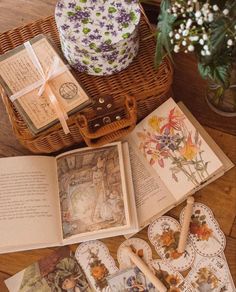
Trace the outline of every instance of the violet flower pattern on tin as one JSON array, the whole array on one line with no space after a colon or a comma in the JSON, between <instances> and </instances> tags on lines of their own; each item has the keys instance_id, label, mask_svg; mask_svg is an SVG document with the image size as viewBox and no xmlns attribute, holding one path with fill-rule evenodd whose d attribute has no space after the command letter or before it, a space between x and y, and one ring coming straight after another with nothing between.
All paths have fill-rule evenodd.
<instances>
[{"instance_id":1,"label":"violet flower pattern on tin","mask_svg":"<svg viewBox=\"0 0 236 292\"><path fill-rule=\"evenodd\" d=\"M61 44L63 53L70 65L78 71L93 75L108 75L119 72L127 67L133 60L138 53L139 45L139 37L138 26L141 14L138 1L86 0L60 0L56 7L56 21L60 36Z\"/></svg>"}]
</instances>

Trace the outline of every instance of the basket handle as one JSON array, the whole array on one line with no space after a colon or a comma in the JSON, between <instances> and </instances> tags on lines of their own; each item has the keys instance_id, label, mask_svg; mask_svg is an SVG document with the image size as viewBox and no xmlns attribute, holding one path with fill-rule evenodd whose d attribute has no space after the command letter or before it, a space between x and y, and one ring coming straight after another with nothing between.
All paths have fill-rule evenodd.
<instances>
[{"instance_id":1,"label":"basket handle","mask_svg":"<svg viewBox=\"0 0 236 292\"><path fill-rule=\"evenodd\" d=\"M136 101L134 97L130 95L126 95L125 98L124 106L126 117L122 119L112 122L103 126L94 132L89 128L89 124L87 119L84 114L79 114L76 122L82 136L87 145L91 147L98 147L122 138L130 132L135 127L137 119L137 110Z\"/></svg>"}]
</instances>

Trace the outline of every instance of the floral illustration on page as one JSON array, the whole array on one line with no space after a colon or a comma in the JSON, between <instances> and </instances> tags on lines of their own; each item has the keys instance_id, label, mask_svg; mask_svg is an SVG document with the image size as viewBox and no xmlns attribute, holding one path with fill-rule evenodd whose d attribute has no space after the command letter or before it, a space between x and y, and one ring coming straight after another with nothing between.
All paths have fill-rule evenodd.
<instances>
[{"instance_id":1,"label":"floral illustration on page","mask_svg":"<svg viewBox=\"0 0 236 292\"><path fill-rule=\"evenodd\" d=\"M208 165L209 161L205 161L202 155L204 151L202 148L202 141L197 130L193 131L188 129L186 125L186 117L177 107L173 107L168 113L169 114L165 117L154 115L149 118L147 127L142 130L137 132L137 135L140 142L139 144L139 148L152 167L157 164L162 168L169 167L173 179L177 182L179 182L180 174L184 175L195 187L209 176L208 169Z\"/></svg>"}]
</instances>

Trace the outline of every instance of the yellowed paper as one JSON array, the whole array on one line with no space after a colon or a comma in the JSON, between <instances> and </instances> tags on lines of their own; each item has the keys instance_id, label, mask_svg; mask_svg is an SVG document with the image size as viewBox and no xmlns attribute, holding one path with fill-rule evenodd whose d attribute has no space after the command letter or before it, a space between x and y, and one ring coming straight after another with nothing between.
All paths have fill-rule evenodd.
<instances>
[{"instance_id":1,"label":"yellowed paper","mask_svg":"<svg viewBox=\"0 0 236 292\"><path fill-rule=\"evenodd\" d=\"M135 192L137 213L138 214L139 228L143 228L149 224L154 217L158 215L161 211L166 210L170 206L176 203L176 201L174 197L167 188L159 176L142 156L139 152L131 138L128 139L129 147L130 157L134 187Z\"/></svg>"},{"instance_id":2,"label":"yellowed paper","mask_svg":"<svg viewBox=\"0 0 236 292\"><path fill-rule=\"evenodd\" d=\"M23 249L38 246L59 245L62 239L59 206L55 158L51 157L33 156L0 158L0 226L1 233L0 252Z\"/></svg>"}]
</instances>

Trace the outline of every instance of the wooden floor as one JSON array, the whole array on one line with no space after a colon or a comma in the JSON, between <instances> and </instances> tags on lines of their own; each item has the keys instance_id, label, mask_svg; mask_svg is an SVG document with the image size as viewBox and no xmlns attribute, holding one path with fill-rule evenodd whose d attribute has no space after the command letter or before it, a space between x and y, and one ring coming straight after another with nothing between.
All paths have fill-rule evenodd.
<instances>
[{"instance_id":1,"label":"wooden floor","mask_svg":"<svg viewBox=\"0 0 236 292\"><path fill-rule=\"evenodd\" d=\"M235 164L236 162L236 118L224 118L217 115L209 109L204 99L205 84L200 77L197 72L196 62L193 56L182 55L178 55L175 59L174 95L176 100L182 100L189 108L196 117L203 125L208 132ZM198 192L195 197L197 201L202 202L211 207L219 223L227 238L227 244L225 252L231 271L234 280L236 283L236 169L234 168L222 177ZM0 32L13 28L51 14L53 13L56 0L0 0ZM44 249L0 255L0 291L3 292L7 291L3 283L3 280L16 273L43 256L48 255L52 249ZM29 154L29 152L20 145L12 133L10 124L2 102L0 100L0 157ZM117 248L124 239L122 236L115 239L110 238L103 241L108 245L113 256L115 257ZM183 205L182 205L168 212L177 219ZM137 234L139 238L147 239L146 229ZM72 248L73 250L77 247L73 244Z\"/></svg>"}]
</instances>

